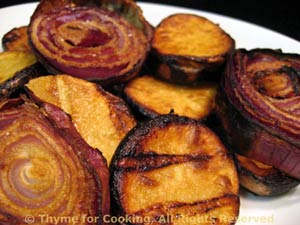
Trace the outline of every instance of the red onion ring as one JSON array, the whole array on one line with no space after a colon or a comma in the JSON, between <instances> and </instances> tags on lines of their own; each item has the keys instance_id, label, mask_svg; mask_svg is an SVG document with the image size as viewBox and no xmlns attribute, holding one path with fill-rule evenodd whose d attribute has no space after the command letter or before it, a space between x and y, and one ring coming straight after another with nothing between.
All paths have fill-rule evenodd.
<instances>
[{"instance_id":1,"label":"red onion ring","mask_svg":"<svg viewBox=\"0 0 300 225\"><path fill-rule=\"evenodd\" d=\"M45 215L60 218L77 217L79 220L78 224L88 224L82 218L87 215L95 218L99 216L99 220L91 224L102 224L101 216L109 213L110 202L108 181L109 179L108 170L105 160L99 151L88 146L78 133L67 115L58 108L47 103L38 102L22 97L22 98L7 100L0 103L0 183L0 223L14 220L22 223L27 215L34 216L36 222L43 223L41 215Z\"/></svg>"},{"instance_id":2,"label":"red onion ring","mask_svg":"<svg viewBox=\"0 0 300 225\"><path fill-rule=\"evenodd\" d=\"M299 118L300 106L300 96L299 92L300 76L300 56L295 54L284 54L280 52L269 50L257 49L252 51L238 50L231 56L224 79L223 90L226 95L227 107L220 108L221 113L227 110L227 120L225 115L221 116L224 124L229 133L231 143L234 147L240 153L269 165L273 166L293 177L299 179L300 177L300 122Z\"/></svg>"},{"instance_id":3,"label":"red onion ring","mask_svg":"<svg viewBox=\"0 0 300 225\"><path fill-rule=\"evenodd\" d=\"M39 60L52 72L57 73L64 73L87 79L91 79L100 81L107 80L121 80L135 75L142 65L150 48L150 42L152 35L152 29L139 12L138 22L143 24L144 29L139 29L127 19L117 12L95 6L90 6L67 4L63 6L54 4L45 12L42 7L49 7L46 3L46 1L42 1L33 16L30 23L29 30L29 37L30 43ZM134 5L130 9L140 12L138 7L132 1L124 1L124 4Z\"/></svg>"}]
</instances>

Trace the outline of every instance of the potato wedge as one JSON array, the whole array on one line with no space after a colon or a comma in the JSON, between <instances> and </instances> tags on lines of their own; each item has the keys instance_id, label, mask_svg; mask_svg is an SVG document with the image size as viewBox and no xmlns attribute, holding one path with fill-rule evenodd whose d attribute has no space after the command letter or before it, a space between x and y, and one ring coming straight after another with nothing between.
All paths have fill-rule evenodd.
<instances>
[{"instance_id":1,"label":"potato wedge","mask_svg":"<svg viewBox=\"0 0 300 225\"><path fill-rule=\"evenodd\" d=\"M272 196L279 195L285 193L289 191L298 185L299 185L300 181L296 179L292 178L288 176L271 166L264 164L260 162L238 154L236 154L237 163L239 179L240 184L246 189L251 192L257 195L264 196Z\"/></svg>"},{"instance_id":2,"label":"potato wedge","mask_svg":"<svg viewBox=\"0 0 300 225\"><path fill-rule=\"evenodd\" d=\"M203 78L218 74L220 77L220 73L208 73L212 71L218 71L225 62L226 57L235 47L235 42L230 36L216 24L205 18L197 15L189 14L173 14L162 21L156 28L154 32L154 37L152 43L152 53L153 57L157 62L157 75L169 81L177 83L192 83Z\"/></svg>"},{"instance_id":3,"label":"potato wedge","mask_svg":"<svg viewBox=\"0 0 300 225\"><path fill-rule=\"evenodd\" d=\"M7 51L31 51L31 49L28 43L27 26L24 26L20 27L14 28L5 34L2 38L2 45L4 50Z\"/></svg>"},{"instance_id":4,"label":"potato wedge","mask_svg":"<svg viewBox=\"0 0 300 225\"><path fill-rule=\"evenodd\" d=\"M152 118L158 115L166 114L172 111L176 114L196 119L202 119L208 115L213 110L217 86L216 84L208 83L195 86L187 86L172 84L149 75L135 78L128 83L125 87L124 92L131 105L144 115Z\"/></svg>"},{"instance_id":5,"label":"potato wedge","mask_svg":"<svg viewBox=\"0 0 300 225\"><path fill-rule=\"evenodd\" d=\"M110 167L111 173L112 201L114 214L120 217L126 216L132 219L129 224L178 224L182 225L205 224L234 224L239 212L238 179L235 166L227 151L215 134L199 122L188 118L170 114L157 117L149 121L140 124L131 130L119 146L114 156Z\"/></svg>"},{"instance_id":6,"label":"potato wedge","mask_svg":"<svg viewBox=\"0 0 300 225\"><path fill-rule=\"evenodd\" d=\"M59 75L55 76L46 76L37 78L32 80L26 85L36 96L44 101L51 103L59 107L69 114L78 131L89 145L102 151L103 154L109 163L120 141L135 124L135 120L123 100L105 91L94 83L67 75Z\"/></svg>"},{"instance_id":7,"label":"potato wedge","mask_svg":"<svg viewBox=\"0 0 300 225\"><path fill-rule=\"evenodd\" d=\"M33 53L28 52L14 51L8 51L6 52L1 52L0 55L0 84L12 77L13 77L16 72L24 68L33 64L37 61Z\"/></svg>"}]
</instances>

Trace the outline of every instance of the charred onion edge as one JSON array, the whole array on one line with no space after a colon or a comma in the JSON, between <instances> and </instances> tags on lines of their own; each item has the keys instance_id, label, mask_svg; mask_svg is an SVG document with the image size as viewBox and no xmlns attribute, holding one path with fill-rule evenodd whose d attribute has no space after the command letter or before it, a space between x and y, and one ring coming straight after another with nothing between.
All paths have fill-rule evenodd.
<instances>
[{"instance_id":1,"label":"charred onion edge","mask_svg":"<svg viewBox=\"0 0 300 225\"><path fill-rule=\"evenodd\" d=\"M132 68L120 74L113 74L105 78L99 78L95 77L87 78L98 82L103 85L107 85L124 82L138 75L139 72L146 58L150 51L151 47L151 42L153 34L153 28L150 24L144 17L142 11L138 5L132 0L91 0L87 1L79 0L56 0L50 1L46 0L42 0L39 4L30 19L30 24L41 14L49 13L54 9L58 8L69 7L73 8L86 6L89 7L95 7L109 11L116 12L119 16L123 17L131 24L137 29L141 30L145 36L148 43L145 47L144 54L137 62ZM34 46L30 39L31 30L29 25L28 33L29 39L29 44L34 51L37 56L39 61L45 66L50 73L56 74L63 72L58 70L53 66L48 61ZM89 67L85 69L92 68Z\"/></svg>"},{"instance_id":2,"label":"charred onion edge","mask_svg":"<svg viewBox=\"0 0 300 225\"><path fill-rule=\"evenodd\" d=\"M278 51L274 51L267 49L255 49L248 52L244 49L240 49L231 55L224 78L224 88L227 97L231 103L243 116L247 118L251 118L251 121L263 128L276 135L279 133L278 136L287 138L293 144L300 147L300 142L299 135L300 133L295 134L290 132L282 127L281 123L277 123L265 125L263 123L258 117L254 117L248 113L247 109L243 106L246 102L248 107L254 107L252 110L257 107L248 102L248 99L245 99L240 93L238 89L246 89L238 85L243 81L237 81L236 78L237 74L245 74L245 68L240 66L244 66L244 61L247 57L257 53L269 54L279 59L281 58L286 59L284 58L294 57L298 59L300 65L300 55L294 54L286 54L282 55ZM245 102L241 102L241 101L234 93L238 93ZM297 127L300 131L300 122Z\"/></svg>"},{"instance_id":3,"label":"charred onion edge","mask_svg":"<svg viewBox=\"0 0 300 225\"><path fill-rule=\"evenodd\" d=\"M291 123L291 117L287 123L284 120L279 122L275 115L279 113L278 110L266 110L267 107L263 108L265 105L264 101L260 99L260 97L253 99L253 95L258 95L257 92L248 80L246 84L242 80L247 80L245 64L249 56L250 57L255 56L255 54L264 54L276 58L276 60L289 62L293 65L300 65L300 56L296 54L283 53L279 50L265 49L254 49L250 51L243 49L238 49L229 58L229 62L227 66L221 89L225 93L228 107L233 109L229 111L235 112L236 116L242 119L249 127L239 128L249 130L250 136L239 134L245 138L244 142L248 142L248 146L245 144L241 144L249 148L243 149L236 148L239 146L234 146L234 150L244 155L248 156L264 163L275 167L293 177L300 180L299 163L295 164L293 168L286 168L277 162L278 163L273 163L271 159L267 159L265 155L263 159L257 156L257 153L252 153L250 148L251 142L255 141L255 133L260 132L265 134L266 138L270 138L271 136L283 145L287 145L293 154L300 154L300 143L299 139L300 129L300 125L299 121L293 121L292 127L286 125ZM235 138L231 138L230 145L235 145L237 140L232 140ZM264 106L252 104L252 101L257 101ZM247 107L251 108L252 115L247 111ZM244 92L247 92L247 97L244 96ZM268 113L268 118L263 115ZM266 152L266 156L270 154L270 152ZM282 114L281 118L286 119ZM247 90L248 87L251 91ZM235 122L237 126L237 121Z\"/></svg>"},{"instance_id":4,"label":"charred onion edge","mask_svg":"<svg viewBox=\"0 0 300 225\"><path fill-rule=\"evenodd\" d=\"M110 213L110 205L109 182L109 172L107 166L106 160L98 150L91 147L84 141L75 128L68 114L52 104L41 101L40 99L33 95L31 91L27 89L27 94L21 94L18 98L10 99L6 99L1 102L0 106L0 110L7 110L18 107L24 104L30 104L30 107L36 107L36 109L43 117L43 118L53 126L57 134L67 141L74 151L74 149L79 150L74 152L78 157L81 161L81 162L91 174L94 179L95 183L101 192L96 193L97 198L92 202L96 206L97 212L97 216L102 216L106 215ZM96 224L103 224L102 218Z\"/></svg>"},{"instance_id":5,"label":"charred onion edge","mask_svg":"<svg viewBox=\"0 0 300 225\"><path fill-rule=\"evenodd\" d=\"M110 195L109 176L109 172L107 162L101 152L97 149L93 148L87 144L78 132L73 124L69 115L62 111L55 105L45 102L44 102L34 95L33 92L26 87L25 89L28 94L33 101L41 108L45 110L51 119L55 120L56 112L59 109L58 113L59 112L66 115L65 121L59 121L55 124L58 128L62 130L62 136L67 139L70 143L74 142L75 137L76 139L76 145L79 145L78 149L86 149L89 151L81 151L77 153L80 158L85 161L91 166L93 171L98 175L98 182L100 186L102 191L100 196L101 200L101 208L103 210L99 213L103 216L110 214Z\"/></svg>"},{"instance_id":6,"label":"charred onion edge","mask_svg":"<svg viewBox=\"0 0 300 225\"><path fill-rule=\"evenodd\" d=\"M256 195L263 196L275 196L283 194L289 191L295 187L299 185L300 181L294 178L288 176L277 169L273 167L265 168L266 169L260 168L260 170L264 170L266 174L263 175L255 173L255 171L250 170L245 167L243 163L238 158L238 154L235 154L234 157L238 172L240 183L243 187L252 193ZM246 179L256 185L263 186L267 192L264 192L259 189L252 189L255 187L248 187L247 184L242 181L242 179ZM251 163L252 159L248 159Z\"/></svg>"}]
</instances>

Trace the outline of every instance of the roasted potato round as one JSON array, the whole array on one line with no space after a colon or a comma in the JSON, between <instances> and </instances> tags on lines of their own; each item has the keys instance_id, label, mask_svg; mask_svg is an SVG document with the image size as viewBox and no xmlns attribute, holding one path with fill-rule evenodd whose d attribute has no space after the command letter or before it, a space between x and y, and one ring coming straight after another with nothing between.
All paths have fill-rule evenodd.
<instances>
[{"instance_id":1,"label":"roasted potato round","mask_svg":"<svg viewBox=\"0 0 300 225\"><path fill-rule=\"evenodd\" d=\"M214 108L217 85L213 83L204 83L197 85L178 85L167 82L149 75L139 77L135 78L126 85L124 91L127 99L132 106L145 116L153 118L158 115L166 114L173 111L176 114L199 120L203 119L209 115Z\"/></svg>"},{"instance_id":2,"label":"roasted potato round","mask_svg":"<svg viewBox=\"0 0 300 225\"><path fill-rule=\"evenodd\" d=\"M215 134L201 123L194 120L170 114L157 117L147 122L142 123L129 132L118 148L113 158L110 169L111 171L112 205L114 215L125 216L132 218L129 224L164 224L168 218L175 225L216 224L233 224L237 218L239 212L238 181L236 169L232 159L225 148Z\"/></svg>"},{"instance_id":3,"label":"roasted potato round","mask_svg":"<svg viewBox=\"0 0 300 225\"><path fill-rule=\"evenodd\" d=\"M211 76L219 75L219 71L222 65L224 65L226 57L235 47L235 42L230 36L216 24L205 18L197 15L189 14L175 14L166 18L155 28L153 41L152 42L152 50L153 60L157 65L157 75L169 81L182 84L183 83L192 83L200 79L217 79Z\"/></svg>"}]
</instances>

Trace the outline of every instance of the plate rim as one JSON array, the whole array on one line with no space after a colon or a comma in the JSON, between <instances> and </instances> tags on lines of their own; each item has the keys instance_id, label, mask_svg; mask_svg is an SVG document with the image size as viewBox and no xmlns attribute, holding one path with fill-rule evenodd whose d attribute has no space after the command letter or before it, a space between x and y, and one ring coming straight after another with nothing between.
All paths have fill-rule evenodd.
<instances>
[{"instance_id":1,"label":"plate rim","mask_svg":"<svg viewBox=\"0 0 300 225\"><path fill-rule=\"evenodd\" d=\"M146 7L152 7L171 8L175 11L177 10L178 12L182 11L186 12L187 11L199 15L203 14L204 15L211 15L208 17L224 18L227 20L245 24L252 27L256 29L260 29L273 35L280 37L288 42L293 43L290 45L298 45L300 50L300 42L286 35L270 29L250 22L235 18L229 16L202 10L188 8L186 7L177 6L165 4L152 3L140 1L137 2L144 12ZM35 7L39 2L29 2L31 3L26 3L13 5L1 8L0 9L0 18L3 11L9 11L14 9L17 7L30 7L28 8ZM248 208L241 205L240 212L244 214L242 216L249 215L247 214L253 215L253 208ZM267 201L271 204L278 200L283 198L287 198L292 197L288 194L287 194L274 198L267 198ZM264 198L258 198L252 196L250 200L246 198L246 201L249 200L251 204L260 204L256 202L265 202ZM298 194L299 196L300 190L300 185L296 189L291 192L291 194ZM298 218L295 216L289 219L295 218L295 220L290 220L285 222L295 222L297 223ZM293 205L289 205L290 207L283 209L287 210L291 208L294 209ZM275 221L272 225L282 224ZM270 211L267 210L268 213L272 212L273 214L277 210ZM300 205L300 196L299 198L298 208ZM0 26L0 35L2 35L1 30L2 29ZM244 197L240 195L242 202ZM261 212L256 212L258 216ZM237 225L244 224L238 222ZM279 212L281 209L279 207ZM281 218L279 214L280 220ZM1 52L1 46L0 49ZM261 210L264 211L264 209ZM254 223L257 224L259 223ZM268 223L263 223L266 224Z\"/></svg>"}]
</instances>

